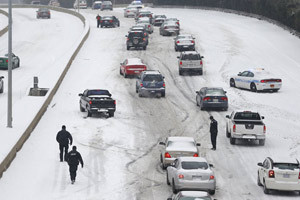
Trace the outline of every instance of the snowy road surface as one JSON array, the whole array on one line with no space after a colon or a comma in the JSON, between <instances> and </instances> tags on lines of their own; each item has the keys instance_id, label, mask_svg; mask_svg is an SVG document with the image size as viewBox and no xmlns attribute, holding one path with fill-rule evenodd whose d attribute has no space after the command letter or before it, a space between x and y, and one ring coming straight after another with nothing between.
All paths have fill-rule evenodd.
<instances>
[{"instance_id":1,"label":"snowy road surface","mask_svg":"<svg viewBox=\"0 0 300 200\"><path fill-rule=\"evenodd\" d=\"M8 17L4 15L1 13L0 14L0 30L1 30L7 26L8 24Z\"/></svg>"},{"instance_id":2,"label":"snowy road surface","mask_svg":"<svg viewBox=\"0 0 300 200\"><path fill-rule=\"evenodd\" d=\"M196 38L197 49L204 57L204 76L179 76L176 57L178 53L174 51L173 37L160 37L157 26L150 38L149 45L146 51L126 50L125 36L130 26L134 24L134 20L123 18L123 9L116 9L112 12L106 11L99 13L103 15L112 13L121 19L121 28L110 28L96 29L95 15L100 11L87 10L81 11L91 23L91 34L77 57L48 110L15 160L0 181L0 199L124 199L128 200L139 199L165 199L171 195L171 189L166 183L166 175L159 165L159 149L158 142L170 135L193 136L201 145L201 155L206 157L210 163L214 164L214 169L217 180L217 189L214 198L226 200L273 200L298 199L299 195L295 193L274 193L266 196L261 188L256 185L257 171L257 163L263 161L264 157L274 155L299 157L300 146L299 129L300 106L298 102L300 82L299 76L300 72L300 40L281 28L266 22L247 17L213 11L178 9L151 9L154 14L163 14L180 19L182 33L192 33ZM232 146L225 135L225 116L235 109L256 110L264 115L267 128L267 138L265 146L243 143ZM119 75L119 63L130 57L141 57L151 69L158 69L166 78L166 98L139 98L135 91L135 79L125 79ZM275 73L283 80L283 88L277 93L254 93L244 90L229 88L229 77L245 69L261 66ZM84 118L84 114L79 111L78 94L88 88L101 88L108 89L117 101L117 110L114 118L105 119L100 117ZM58 147L54 137L64 123L74 138L74 143L83 157L85 164L83 169L79 168L76 184L70 184L67 164L59 162ZM229 98L229 112L201 111L195 104L195 91L204 86L219 86L225 89ZM219 121L219 131L216 151L210 151L209 118L211 114Z\"/></svg>"}]
</instances>

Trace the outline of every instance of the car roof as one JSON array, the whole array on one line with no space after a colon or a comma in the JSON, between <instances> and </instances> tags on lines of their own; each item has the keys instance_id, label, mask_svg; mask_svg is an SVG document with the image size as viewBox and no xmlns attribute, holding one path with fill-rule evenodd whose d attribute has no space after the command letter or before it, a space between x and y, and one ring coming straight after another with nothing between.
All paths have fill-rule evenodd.
<instances>
[{"instance_id":1,"label":"car roof","mask_svg":"<svg viewBox=\"0 0 300 200\"><path fill-rule=\"evenodd\" d=\"M196 51L184 51L180 53L183 54L193 54L195 55L200 54Z\"/></svg>"},{"instance_id":2,"label":"car roof","mask_svg":"<svg viewBox=\"0 0 300 200\"><path fill-rule=\"evenodd\" d=\"M202 88L207 89L211 89L224 90L222 87L202 87L201 90Z\"/></svg>"},{"instance_id":3,"label":"car roof","mask_svg":"<svg viewBox=\"0 0 300 200\"><path fill-rule=\"evenodd\" d=\"M203 191L182 191L180 192L182 196L187 197L204 197L208 196L208 193Z\"/></svg>"},{"instance_id":4,"label":"car roof","mask_svg":"<svg viewBox=\"0 0 300 200\"><path fill-rule=\"evenodd\" d=\"M107 16L102 16L102 18L113 18L113 16L111 15L105 15Z\"/></svg>"},{"instance_id":5,"label":"car roof","mask_svg":"<svg viewBox=\"0 0 300 200\"><path fill-rule=\"evenodd\" d=\"M143 31L139 30L135 30L133 31L129 31L129 33L133 33L138 32L139 33L143 33Z\"/></svg>"},{"instance_id":6,"label":"car roof","mask_svg":"<svg viewBox=\"0 0 300 200\"><path fill-rule=\"evenodd\" d=\"M298 159L289 157L283 156L271 156L273 157L269 157L273 160L273 163L293 163L298 164L297 160Z\"/></svg>"},{"instance_id":7,"label":"car roof","mask_svg":"<svg viewBox=\"0 0 300 200\"><path fill-rule=\"evenodd\" d=\"M140 58L129 58L127 59L128 63L127 65L144 65L144 64Z\"/></svg>"},{"instance_id":8,"label":"car roof","mask_svg":"<svg viewBox=\"0 0 300 200\"><path fill-rule=\"evenodd\" d=\"M207 160L203 157L179 157L179 158L181 162L188 161L186 162L191 161L202 162L206 162L207 164Z\"/></svg>"},{"instance_id":9,"label":"car roof","mask_svg":"<svg viewBox=\"0 0 300 200\"><path fill-rule=\"evenodd\" d=\"M157 70L146 70L141 73L148 74L162 74Z\"/></svg>"},{"instance_id":10,"label":"car roof","mask_svg":"<svg viewBox=\"0 0 300 200\"><path fill-rule=\"evenodd\" d=\"M181 34L176 37L178 37L182 36L183 37L192 37L192 35L190 34Z\"/></svg>"},{"instance_id":11,"label":"car roof","mask_svg":"<svg viewBox=\"0 0 300 200\"><path fill-rule=\"evenodd\" d=\"M170 136L172 137L168 137L168 141L193 141L194 142L195 141L193 137L178 136Z\"/></svg>"}]
</instances>

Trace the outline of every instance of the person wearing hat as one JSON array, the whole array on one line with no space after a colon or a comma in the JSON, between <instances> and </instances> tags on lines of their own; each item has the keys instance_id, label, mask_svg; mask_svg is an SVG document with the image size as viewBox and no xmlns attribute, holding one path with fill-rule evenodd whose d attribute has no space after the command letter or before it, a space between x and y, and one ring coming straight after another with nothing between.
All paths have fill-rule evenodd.
<instances>
[{"instance_id":1,"label":"person wearing hat","mask_svg":"<svg viewBox=\"0 0 300 200\"><path fill-rule=\"evenodd\" d=\"M99 14L96 16L97 24L97 28L99 28L101 20L101 16Z\"/></svg>"},{"instance_id":2,"label":"person wearing hat","mask_svg":"<svg viewBox=\"0 0 300 200\"><path fill-rule=\"evenodd\" d=\"M69 167L70 176L71 180L71 183L74 184L76 178L76 174L79 163L80 163L82 167L82 169L84 164L80 153L77 151L77 147L75 146L73 146L71 151L67 154L67 159Z\"/></svg>"},{"instance_id":3,"label":"person wearing hat","mask_svg":"<svg viewBox=\"0 0 300 200\"><path fill-rule=\"evenodd\" d=\"M63 125L61 130L57 133L56 139L59 144L60 156L60 162L63 162L63 157L64 159L65 162L66 160L66 156L68 153L69 144L72 145L73 140L71 134L66 130L66 126L64 125Z\"/></svg>"},{"instance_id":4,"label":"person wearing hat","mask_svg":"<svg viewBox=\"0 0 300 200\"><path fill-rule=\"evenodd\" d=\"M210 116L211 123L210 124L210 128L211 142L213 147L210 149L215 150L216 150L216 144L218 129L218 125L217 121L212 117L214 116Z\"/></svg>"}]
</instances>

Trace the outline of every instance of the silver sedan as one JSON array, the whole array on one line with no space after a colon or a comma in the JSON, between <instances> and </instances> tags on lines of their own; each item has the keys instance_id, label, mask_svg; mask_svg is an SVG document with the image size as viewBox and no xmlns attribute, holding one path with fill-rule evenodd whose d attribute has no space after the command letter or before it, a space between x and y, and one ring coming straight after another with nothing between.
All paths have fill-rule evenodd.
<instances>
[{"instance_id":1,"label":"silver sedan","mask_svg":"<svg viewBox=\"0 0 300 200\"><path fill-rule=\"evenodd\" d=\"M212 165L207 162L205 158L199 157L178 157L172 165L167 168L167 184L172 186L173 193L177 193L180 190L194 190L207 191L211 194L215 194L216 184L216 179L212 170L211 169Z\"/></svg>"}]
</instances>

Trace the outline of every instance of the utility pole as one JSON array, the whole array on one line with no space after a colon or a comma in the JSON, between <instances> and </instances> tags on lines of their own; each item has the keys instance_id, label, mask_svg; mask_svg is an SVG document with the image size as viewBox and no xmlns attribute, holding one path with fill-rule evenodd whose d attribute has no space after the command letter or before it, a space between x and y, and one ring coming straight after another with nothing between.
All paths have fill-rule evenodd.
<instances>
[{"instance_id":1,"label":"utility pole","mask_svg":"<svg viewBox=\"0 0 300 200\"><path fill-rule=\"evenodd\" d=\"M8 4L9 10L9 16L8 21L9 19L8 27L9 25L8 34L8 100L7 119L7 126L8 128L12 128L12 0L9 0L9 6Z\"/></svg>"}]
</instances>

